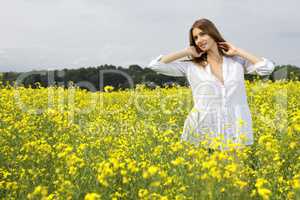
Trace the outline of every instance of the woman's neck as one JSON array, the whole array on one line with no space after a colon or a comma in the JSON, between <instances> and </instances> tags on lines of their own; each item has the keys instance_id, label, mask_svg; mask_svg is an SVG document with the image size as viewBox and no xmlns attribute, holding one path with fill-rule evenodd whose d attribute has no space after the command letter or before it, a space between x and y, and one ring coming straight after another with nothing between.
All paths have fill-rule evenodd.
<instances>
[{"instance_id":1,"label":"woman's neck","mask_svg":"<svg viewBox=\"0 0 300 200\"><path fill-rule=\"evenodd\" d=\"M222 63L223 57L220 53L217 47L215 46L213 46L213 48L211 50L207 51L207 61L209 62L213 61L212 62Z\"/></svg>"}]
</instances>

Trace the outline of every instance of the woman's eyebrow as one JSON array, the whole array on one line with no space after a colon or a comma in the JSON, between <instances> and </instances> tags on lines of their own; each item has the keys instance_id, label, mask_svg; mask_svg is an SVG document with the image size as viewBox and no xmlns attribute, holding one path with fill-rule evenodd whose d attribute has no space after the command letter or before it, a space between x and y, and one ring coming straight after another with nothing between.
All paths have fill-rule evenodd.
<instances>
[{"instance_id":1,"label":"woman's eyebrow","mask_svg":"<svg viewBox=\"0 0 300 200\"><path fill-rule=\"evenodd\" d=\"M198 37L196 36L205 32L200 31L202 32L198 32L197 35L193 35L193 38Z\"/></svg>"},{"instance_id":2,"label":"woman's eyebrow","mask_svg":"<svg viewBox=\"0 0 300 200\"><path fill-rule=\"evenodd\" d=\"M197 35L192 36L195 37L200 34L205 33L202 31L200 32L198 32Z\"/></svg>"}]
</instances>

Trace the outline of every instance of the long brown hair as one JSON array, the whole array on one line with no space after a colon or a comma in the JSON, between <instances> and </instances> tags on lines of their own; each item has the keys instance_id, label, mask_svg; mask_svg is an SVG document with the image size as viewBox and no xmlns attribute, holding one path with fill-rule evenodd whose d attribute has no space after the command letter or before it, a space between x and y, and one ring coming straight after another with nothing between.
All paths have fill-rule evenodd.
<instances>
[{"instance_id":1,"label":"long brown hair","mask_svg":"<svg viewBox=\"0 0 300 200\"><path fill-rule=\"evenodd\" d=\"M199 52L201 51L197 46L195 43L192 32L193 30L193 28L197 28L201 29L204 33L208 34L211 38L213 38L215 42L225 42L225 41L216 27L213 22L205 18L201 18L203 19L196 20L193 24L189 31L189 40L190 46L195 46L197 51ZM203 56L197 57L190 56L190 61L200 64L204 68L207 63L207 53L205 53L201 55ZM218 45L218 50L221 56L225 55L219 46Z\"/></svg>"}]
</instances>

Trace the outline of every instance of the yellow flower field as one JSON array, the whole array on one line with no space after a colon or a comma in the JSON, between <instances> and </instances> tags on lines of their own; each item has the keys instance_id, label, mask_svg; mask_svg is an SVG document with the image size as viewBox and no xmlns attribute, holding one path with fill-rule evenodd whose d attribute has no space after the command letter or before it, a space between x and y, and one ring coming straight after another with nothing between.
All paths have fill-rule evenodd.
<instances>
[{"instance_id":1,"label":"yellow flower field","mask_svg":"<svg viewBox=\"0 0 300 200\"><path fill-rule=\"evenodd\" d=\"M158 199L300 199L300 82L296 81L274 83L258 81L252 83L246 82L249 103L252 114L255 142L253 146L237 150L208 152L202 145L197 146L179 142L184 121L193 106L190 88L181 87L150 90L140 84L136 89L116 92L109 90L94 93L72 87L68 89L50 87L35 89L19 87L0 87L0 199Z\"/></svg>"}]
</instances>

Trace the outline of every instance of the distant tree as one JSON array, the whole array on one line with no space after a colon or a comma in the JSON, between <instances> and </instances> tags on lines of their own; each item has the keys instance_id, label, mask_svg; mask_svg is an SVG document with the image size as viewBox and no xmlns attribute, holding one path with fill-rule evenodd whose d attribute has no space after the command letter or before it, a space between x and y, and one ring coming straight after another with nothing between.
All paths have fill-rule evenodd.
<instances>
[{"instance_id":1,"label":"distant tree","mask_svg":"<svg viewBox=\"0 0 300 200\"><path fill-rule=\"evenodd\" d=\"M300 76L300 68L296 66L292 65L279 65L281 66L276 66L275 69L272 74L272 79L273 81L278 80L284 80L282 79L289 80L299 80Z\"/></svg>"},{"instance_id":2,"label":"distant tree","mask_svg":"<svg viewBox=\"0 0 300 200\"><path fill-rule=\"evenodd\" d=\"M146 84L153 88L154 85L167 86L172 83L184 86L189 86L188 80L184 77L173 77L160 74L148 68L143 68L137 65L130 65L127 69L120 66L108 65L106 64L101 66L75 69L68 69L66 68L61 70L47 71L37 71L24 79L23 84L27 87L30 85L34 87L35 83L39 82L42 86L46 87L52 84L67 87L69 82L77 83L82 89L87 87L83 84L78 84L87 82L92 85L96 90L100 90L100 81L103 81L103 87L110 85L117 89L123 89L131 87L131 80L134 88L137 84ZM254 81L259 79L264 80L272 80L272 81L284 79L291 80L299 80L300 76L300 68L293 65L283 65L279 66L276 66L274 70L270 75L264 76L249 74L245 74L245 79L247 80ZM23 73L9 72L3 72L0 77L0 81L2 80L4 84L11 84ZM103 73L103 80L100 80L100 73L106 70L113 70L110 72ZM48 80L50 73L54 74L54 80ZM116 74L112 71L117 70ZM126 76L123 76L125 72Z\"/></svg>"}]
</instances>

